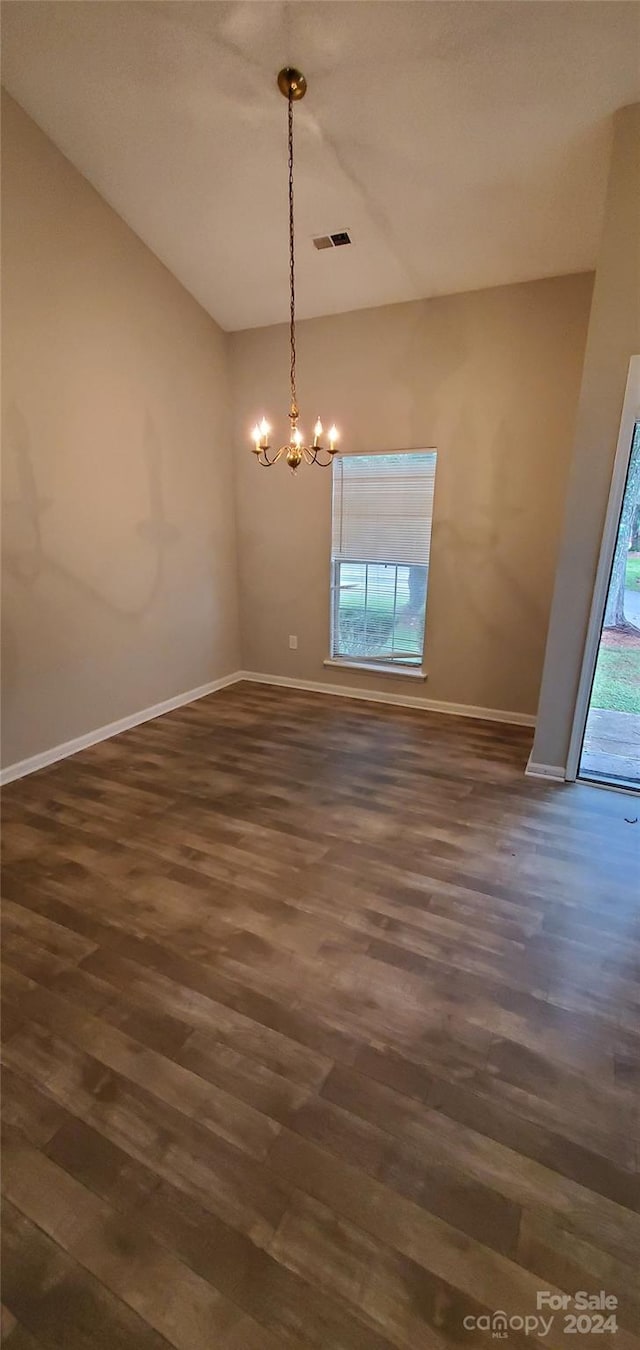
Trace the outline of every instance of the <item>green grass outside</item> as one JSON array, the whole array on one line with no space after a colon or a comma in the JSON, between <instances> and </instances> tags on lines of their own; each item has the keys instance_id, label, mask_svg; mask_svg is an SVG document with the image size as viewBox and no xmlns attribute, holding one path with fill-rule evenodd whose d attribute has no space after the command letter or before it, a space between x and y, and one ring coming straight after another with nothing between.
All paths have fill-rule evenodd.
<instances>
[{"instance_id":1,"label":"green grass outside","mask_svg":"<svg viewBox=\"0 0 640 1350\"><path fill-rule=\"evenodd\" d=\"M367 601L367 607L369 614L374 613L381 616L391 616L393 612L393 595L376 596L370 592ZM363 608L363 591L359 589L351 591L345 589L340 596L340 607L342 611L349 609Z\"/></svg>"},{"instance_id":2,"label":"green grass outside","mask_svg":"<svg viewBox=\"0 0 640 1350\"><path fill-rule=\"evenodd\" d=\"M590 706L602 709L640 714L640 642L637 648L623 647L602 647L598 656ZM640 554L636 553L627 559L625 585L632 590L640 590Z\"/></svg>"},{"instance_id":3,"label":"green grass outside","mask_svg":"<svg viewBox=\"0 0 640 1350\"><path fill-rule=\"evenodd\" d=\"M640 713L640 647L635 650L628 648L604 648L600 650L597 662L591 701L591 706L602 709Z\"/></svg>"},{"instance_id":4,"label":"green grass outside","mask_svg":"<svg viewBox=\"0 0 640 1350\"><path fill-rule=\"evenodd\" d=\"M395 634L395 644L396 650L402 649L419 654L422 647L422 630L416 628L415 624L403 621L402 610L408 600L398 598ZM393 614L393 595L384 593L376 595L375 590L370 590L367 601L367 610L369 617L374 621L376 617L391 621ZM363 608L363 595L361 589L345 590L340 595L340 610L344 614L351 609L356 610ZM392 650L392 641L390 633L388 641L380 644L378 655L383 656Z\"/></svg>"},{"instance_id":5,"label":"green grass outside","mask_svg":"<svg viewBox=\"0 0 640 1350\"><path fill-rule=\"evenodd\" d=\"M634 554L628 558L626 569L625 583L628 588L636 589L640 589L640 554Z\"/></svg>"}]
</instances>

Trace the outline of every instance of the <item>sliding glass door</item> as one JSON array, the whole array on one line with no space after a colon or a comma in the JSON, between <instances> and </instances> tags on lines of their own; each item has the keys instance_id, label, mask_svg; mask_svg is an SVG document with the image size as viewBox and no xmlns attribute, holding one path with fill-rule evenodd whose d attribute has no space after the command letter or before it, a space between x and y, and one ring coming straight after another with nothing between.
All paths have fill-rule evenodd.
<instances>
[{"instance_id":1,"label":"sliding glass door","mask_svg":"<svg viewBox=\"0 0 640 1350\"><path fill-rule=\"evenodd\" d=\"M609 571L608 581L578 769L578 777L585 780L640 790L640 420L635 420L632 428L626 473Z\"/></svg>"}]
</instances>

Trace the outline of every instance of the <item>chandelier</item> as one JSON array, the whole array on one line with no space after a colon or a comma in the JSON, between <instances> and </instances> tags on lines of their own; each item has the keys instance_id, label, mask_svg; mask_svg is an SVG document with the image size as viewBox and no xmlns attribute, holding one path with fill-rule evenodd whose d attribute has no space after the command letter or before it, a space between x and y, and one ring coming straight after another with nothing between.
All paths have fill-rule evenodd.
<instances>
[{"instance_id":1,"label":"chandelier","mask_svg":"<svg viewBox=\"0 0 640 1350\"><path fill-rule=\"evenodd\" d=\"M322 445L323 427L319 416L314 427L314 439L311 445L305 444L303 433L298 425L299 412L296 387L295 276L294 185L293 104L305 96L307 88L306 76L294 68L287 67L280 71L277 78L278 87L288 102L288 182L289 230L290 322L290 407L288 416L290 423L289 441L273 453L269 441L271 428L264 417L252 430L252 450L260 466L271 467L283 456L294 473L302 461L328 468L337 452L338 431L333 424L328 431L328 446Z\"/></svg>"}]
</instances>

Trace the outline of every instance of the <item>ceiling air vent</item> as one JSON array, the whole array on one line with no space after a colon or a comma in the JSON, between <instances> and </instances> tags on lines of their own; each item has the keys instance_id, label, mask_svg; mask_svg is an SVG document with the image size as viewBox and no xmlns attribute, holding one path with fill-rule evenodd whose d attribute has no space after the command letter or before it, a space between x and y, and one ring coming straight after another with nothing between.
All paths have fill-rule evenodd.
<instances>
[{"instance_id":1,"label":"ceiling air vent","mask_svg":"<svg viewBox=\"0 0 640 1350\"><path fill-rule=\"evenodd\" d=\"M351 244L351 237L347 231L341 231L328 235L324 235L313 238L314 247L319 250Z\"/></svg>"}]
</instances>

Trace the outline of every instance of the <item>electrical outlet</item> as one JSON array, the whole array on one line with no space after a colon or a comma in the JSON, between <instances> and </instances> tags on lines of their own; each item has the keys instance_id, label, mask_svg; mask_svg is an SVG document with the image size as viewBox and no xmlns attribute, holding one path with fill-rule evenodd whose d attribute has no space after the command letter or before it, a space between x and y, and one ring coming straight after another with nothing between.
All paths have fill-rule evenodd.
<instances>
[{"instance_id":1,"label":"electrical outlet","mask_svg":"<svg viewBox=\"0 0 640 1350\"><path fill-rule=\"evenodd\" d=\"M297 650L298 646L298 640L296 635L289 635L289 648L292 650Z\"/></svg>"}]
</instances>

